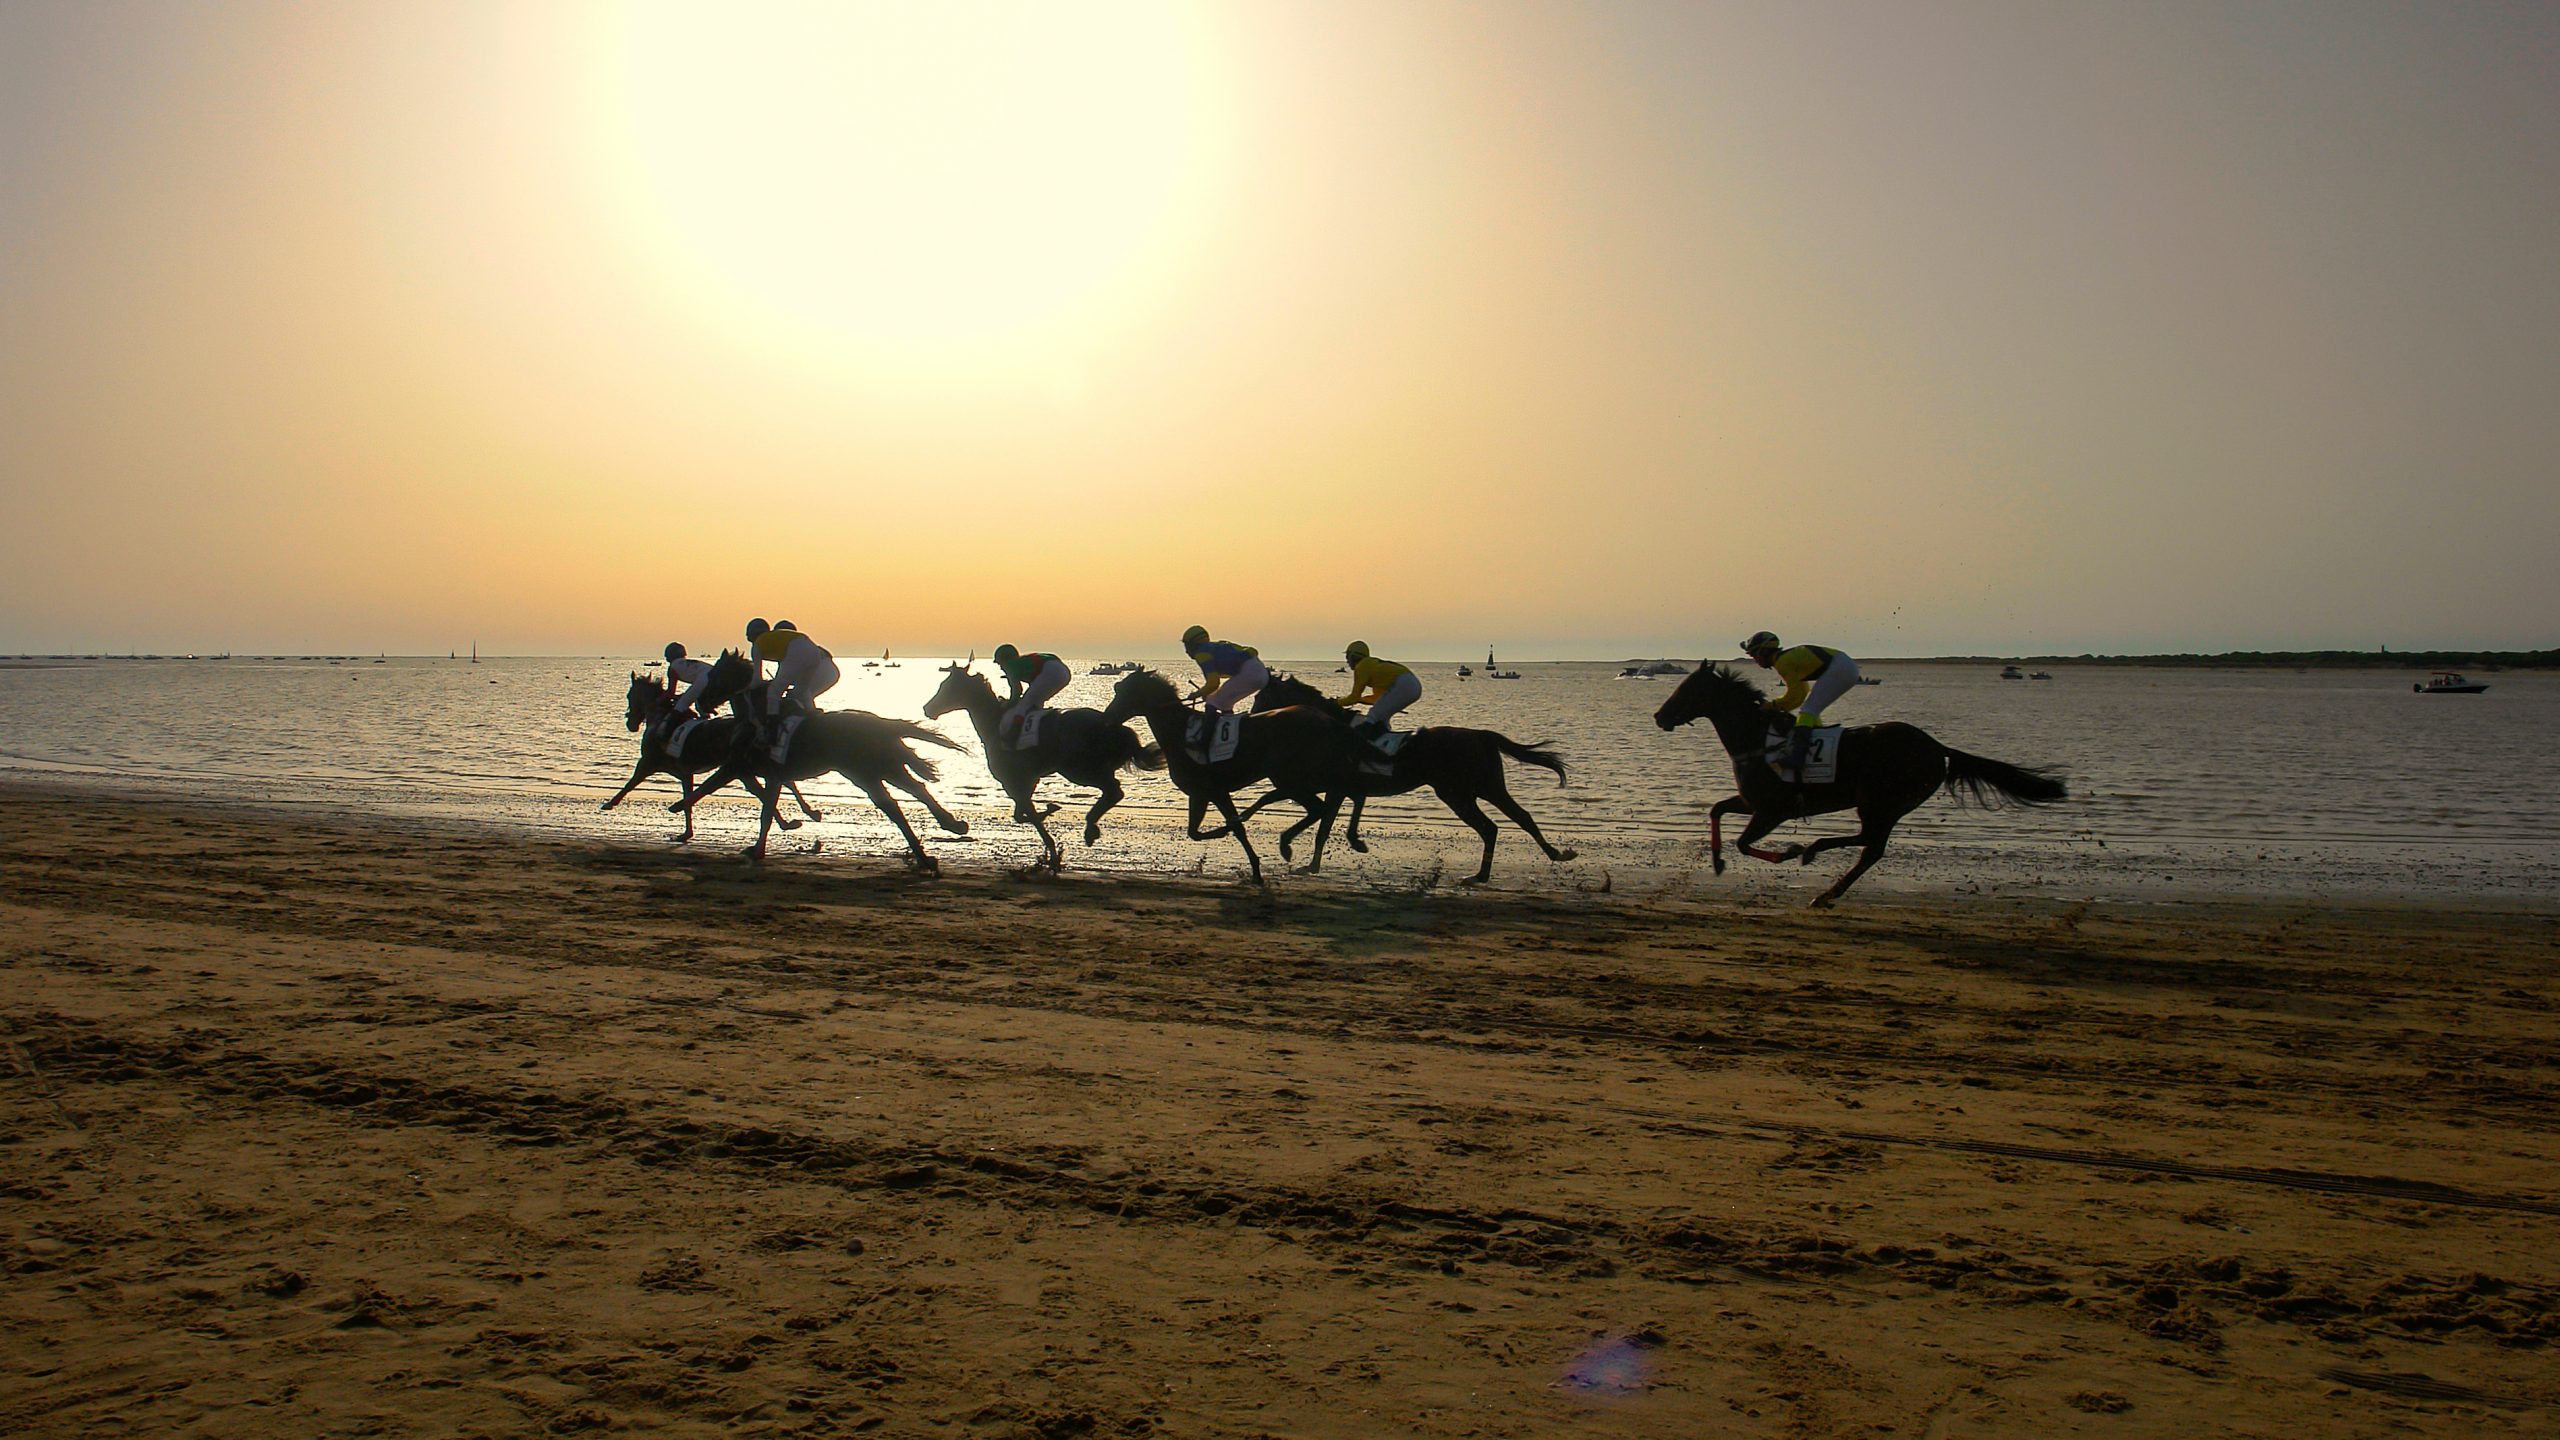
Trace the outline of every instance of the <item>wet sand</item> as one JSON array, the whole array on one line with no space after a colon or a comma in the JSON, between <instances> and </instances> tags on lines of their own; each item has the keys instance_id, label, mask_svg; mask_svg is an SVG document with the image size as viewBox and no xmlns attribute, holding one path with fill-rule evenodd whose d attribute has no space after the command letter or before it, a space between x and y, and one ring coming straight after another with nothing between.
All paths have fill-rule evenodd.
<instances>
[{"instance_id":1,"label":"wet sand","mask_svg":"<svg viewBox=\"0 0 2560 1440\"><path fill-rule=\"evenodd\" d=\"M19 1435L864 1434L890 1436L2526 1436L2560 1431L2560 919L2477 910L2239 904L2113 908L1864 895L1819 915L1772 896L1641 900L1567 892L1410 893L1291 878L1267 896L1221 879L909 877L885 856L830 849L751 872L730 853L579 844L0 787L5 1139L0 1148L0 1432Z\"/></svg>"}]
</instances>

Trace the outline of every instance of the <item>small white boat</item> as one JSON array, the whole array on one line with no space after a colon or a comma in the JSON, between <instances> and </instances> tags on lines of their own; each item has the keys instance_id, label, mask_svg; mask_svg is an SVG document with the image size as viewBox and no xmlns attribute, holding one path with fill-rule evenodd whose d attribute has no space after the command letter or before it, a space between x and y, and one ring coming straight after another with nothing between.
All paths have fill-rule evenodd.
<instances>
[{"instance_id":1,"label":"small white boat","mask_svg":"<svg viewBox=\"0 0 2560 1440\"><path fill-rule=\"evenodd\" d=\"M2007 665L1999 673L1999 678L2006 680L2022 680L2026 678L2025 674L2015 665Z\"/></svg>"},{"instance_id":2,"label":"small white boat","mask_svg":"<svg viewBox=\"0 0 2560 1440\"><path fill-rule=\"evenodd\" d=\"M2489 687L2487 683L2471 681L2459 673L2448 671L2431 672L2429 680L2421 684L2412 684L2413 692L2424 694L2475 694L2483 692Z\"/></svg>"}]
</instances>

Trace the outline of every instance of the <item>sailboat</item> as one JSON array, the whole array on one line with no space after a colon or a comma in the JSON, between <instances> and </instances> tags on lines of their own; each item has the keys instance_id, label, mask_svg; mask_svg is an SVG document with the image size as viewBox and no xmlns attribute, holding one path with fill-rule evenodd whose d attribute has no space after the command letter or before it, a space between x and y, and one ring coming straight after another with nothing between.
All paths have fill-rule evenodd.
<instances>
[{"instance_id":1,"label":"sailboat","mask_svg":"<svg viewBox=\"0 0 2560 1440\"><path fill-rule=\"evenodd\" d=\"M1499 668L1493 649L1489 645L1486 666L1487 678L1498 680L1515 680L1520 678L1519 671L1505 671Z\"/></svg>"},{"instance_id":2,"label":"sailboat","mask_svg":"<svg viewBox=\"0 0 2560 1440\"><path fill-rule=\"evenodd\" d=\"M884 650L880 662L883 668L900 668L899 662L891 661L889 648L884 646Z\"/></svg>"}]
</instances>

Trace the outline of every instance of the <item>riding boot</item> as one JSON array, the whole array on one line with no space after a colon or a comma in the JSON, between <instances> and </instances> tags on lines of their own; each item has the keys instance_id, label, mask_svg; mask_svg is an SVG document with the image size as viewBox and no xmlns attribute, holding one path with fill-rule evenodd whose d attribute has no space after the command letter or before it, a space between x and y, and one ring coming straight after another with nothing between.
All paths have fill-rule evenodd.
<instances>
[{"instance_id":1,"label":"riding boot","mask_svg":"<svg viewBox=\"0 0 2560 1440\"><path fill-rule=\"evenodd\" d=\"M1789 738L1788 753L1785 768L1799 788L1805 783L1804 770L1809 754L1813 727L1798 725L1793 730Z\"/></svg>"}]
</instances>

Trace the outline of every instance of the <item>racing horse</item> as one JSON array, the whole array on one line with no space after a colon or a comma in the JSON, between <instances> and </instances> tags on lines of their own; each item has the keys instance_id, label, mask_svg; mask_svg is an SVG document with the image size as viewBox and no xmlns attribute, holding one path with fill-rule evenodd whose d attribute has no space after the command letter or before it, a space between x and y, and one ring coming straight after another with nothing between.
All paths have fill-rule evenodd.
<instances>
[{"instance_id":1,"label":"racing horse","mask_svg":"<svg viewBox=\"0 0 2560 1440\"><path fill-rule=\"evenodd\" d=\"M1206 841L1231 832L1245 850L1253 882L1262 883L1262 867L1233 798L1234 791L1257 781L1268 781L1275 793L1307 808L1309 820L1318 824L1318 857L1348 782L1348 753L1339 736L1339 717L1322 713L1334 706L1257 709L1240 717L1236 752L1226 760L1211 762L1193 758L1185 743L1187 723L1197 712L1185 705L1174 683L1156 671L1141 669L1117 681L1104 720L1120 725L1133 717L1144 717L1166 761L1168 775L1189 800L1187 837ZM1214 804L1225 823L1218 830L1202 831L1206 810ZM1285 861L1291 853L1285 836L1280 853Z\"/></svg>"},{"instance_id":2,"label":"racing horse","mask_svg":"<svg viewBox=\"0 0 2560 1440\"><path fill-rule=\"evenodd\" d=\"M966 835L969 826L943 808L924 786L939 773L933 763L910 750L909 741L920 741L959 751L959 744L925 726L857 711L819 712L807 715L797 728L780 763L775 762L754 720L763 685L755 665L736 651L724 650L702 687L699 701L706 710L738 696L750 722L737 727L724 765L681 803L688 803L734 778L753 777L771 782L792 782L835 772L846 779L888 817L906 841L914 868L921 874L938 875L938 864L925 850L888 789L903 789L922 803L946 832ZM748 853L761 864L782 785L776 783L765 793L757 838Z\"/></svg>"},{"instance_id":3,"label":"racing horse","mask_svg":"<svg viewBox=\"0 0 2560 1440\"><path fill-rule=\"evenodd\" d=\"M1551 770L1562 784L1567 774L1561 757L1541 744L1524 745L1492 730L1433 725L1410 732L1394 756L1390 772L1380 775L1356 763L1350 767L1348 797L1353 805L1343 837L1356 853L1367 853L1357 831L1366 799L1404 794L1427 787L1482 839L1483 851L1478 871L1459 883L1473 885L1488 881L1499 831L1479 803L1487 800L1515 823L1555 862L1572 861L1576 852L1549 844L1532 817L1508 792L1503 757ZM1356 755L1370 746L1351 732L1351 714L1306 682L1289 676L1274 676L1256 696L1256 707L1304 705L1330 711L1338 717L1344 742ZM1281 797L1275 792L1260 799L1244 812L1247 819ZM1283 847L1310 822L1302 819L1282 835Z\"/></svg>"},{"instance_id":4,"label":"racing horse","mask_svg":"<svg viewBox=\"0 0 2560 1440\"><path fill-rule=\"evenodd\" d=\"M679 757L667 751L668 728L659 724L673 713L672 685L653 676L632 672L626 699L626 728L641 735L641 750L632 775L620 790L599 806L602 811L611 811L647 778L661 774L673 776L681 789L689 788L695 776L724 762L729 752L732 732L740 722L731 716L705 716L688 738L687 755ZM692 805L689 801L681 807L686 827L676 843L689 843L695 835ZM812 820L822 819L793 783L789 788L802 813ZM799 820L781 820L779 825L786 830L799 828ZM762 791L754 780L746 780L746 788L761 797Z\"/></svg>"},{"instance_id":5,"label":"racing horse","mask_svg":"<svg viewBox=\"0 0 2560 1440\"><path fill-rule=\"evenodd\" d=\"M1735 843L1740 852L1769 862L1804 861L1828 849L1862 846L1861 856L1845 875L1811 904L1828 908L1881 857L1896 823L1942 789L1958 802L1993 808L2006 801L2038 806L2065 800L2068 789L2052 773L1989 760L1944 746L1918 727L1896 721L1847 729L1840 735L1834 781L1800 786L1785 779L1767 762L1770 715L1763 694L1752 681L1721 664L1702 662L1658 709L1654 721L1666 732L1701 718L1708 720L1732 761L1738 792L1709 809L1711 868L1722 874L1721 821L1726 814L1745 813L1751 817ZM1763 851L1757 843L1785 820L1854 809L1861 824L1858 832Z\"/></svg>"},{"instance_id":6,"label":"racing horse","mask_svg":"<svg viewBox=\"0 0 2560 1440\"><path fill-rule=\"evenodd\" d=\"M1052 774L1101 792L1086 818L1082 839L1089 847L1099 839L1101 817L1125 798L1117 773L1124 769L1161 770L1166 764L1161 747L1143 742L1123 724L1111 722L1097 709L1079 708L1045 711L1035 745L1024 749L1000 731L1007 704L987 678L966 664L946 666L944 681L922 709L927 718L939 718L956 709L967 712L980 738L989 771L1014 801L1013 819L1035 827L1043 846L1043 858L1032 868L1054 874L1062 867L1062 851L1044 821L1060 807L1054 802L1035 808L1034 793L1041 779Z\"/></svg>"}]
</instances>

